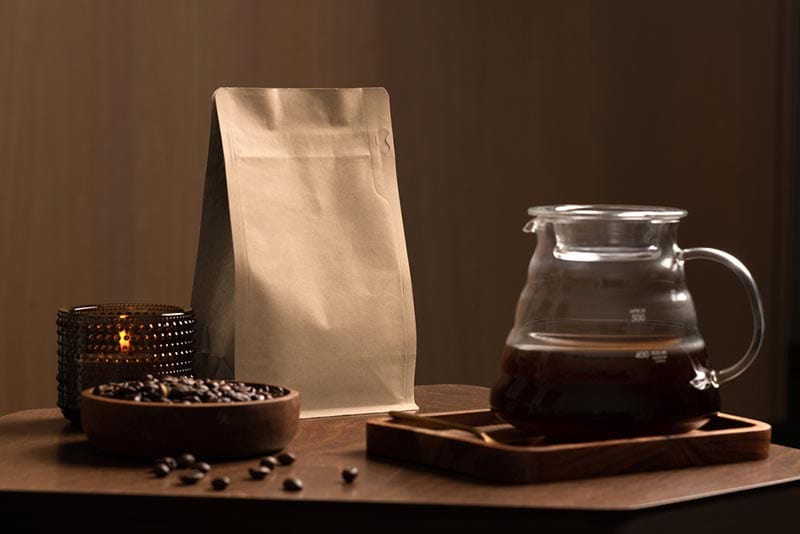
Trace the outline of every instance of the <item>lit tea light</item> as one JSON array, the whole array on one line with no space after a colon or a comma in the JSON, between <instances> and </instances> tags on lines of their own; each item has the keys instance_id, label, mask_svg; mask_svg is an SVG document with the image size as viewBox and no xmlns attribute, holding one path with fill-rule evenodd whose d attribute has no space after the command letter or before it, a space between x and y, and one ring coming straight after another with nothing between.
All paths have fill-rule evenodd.
<instances>
[{"instance_id":1,"label":"lit tea light","mask_svg":"<svg viewBox=\"0 0 800 534\"><path fill-rule=\"evenodd\" d=\"M119 349L121 353L126 353L130 351L130 336L128 332L124 329L119 331Z\"/></svg>"}]
</instances>

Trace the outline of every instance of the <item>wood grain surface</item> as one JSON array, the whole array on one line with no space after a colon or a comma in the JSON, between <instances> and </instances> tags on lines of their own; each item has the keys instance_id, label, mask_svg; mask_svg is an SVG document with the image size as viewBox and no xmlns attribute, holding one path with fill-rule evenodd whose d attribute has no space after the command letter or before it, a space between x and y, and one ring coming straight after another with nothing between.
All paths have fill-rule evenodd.
<instances>
[{"instance_id":1,"label":"wood grain surface","mask_svg":"<svg viewBox=\"0 0 800 534\"><path fill-rule=\"evenodd\" d=\"M0 247L0 413L55 404L55 312L59 306L115 301L189 303L198 234L212 91L219 86L308 87L385 86L391 96L399 182L414 288L419 336L418 383L464 382L488 385L497 378L499 359L535 241L520 232L528 205L568 202L622 202L676 205L690 211L679 232L681 246L714 246L735 254L752 270L766 303L767 341L752 369L722 389L723 410L762 419L781 416L785 406L785 340L791 139L790 132L793 1L625 0L615 1L483 0L175 0L170 2L115 0L0 0ZM719 267L696 262L687 274L712 362L719 368L731 364L747 345L751 313L737 279Z\"/></svg>"},{"instance_id":2,"label":"wood grain surface","mask_svg":"<svg viewBox=\"0 0 800 534\"><path fill-rule=\"evenodd\" d=\"M257 459L218 463L211 474L229 476L233 482L226 492L211 492L207 480L195 486L182 486L174 475L161 480L150 474L150 463L99 453L53 409L20 412L0 418L0 494L26 494L32 503L36 502L36 492L127 495L232 499L325 501L371 503L405 503L449 505L575 509L580 510L625 510L649 507L800 479L800 451L772 445L769 459L735 464L627 475L566 482L513 486L498 485L409 464L366 458L365 416L302 420L297 435L288 448L297 455L297 462L289 467L280 467L263 482L248 480L247 467L257 464ZM475 386L444 385L417 387L421 409L427 412L459 408L478 409L486 406L488 390ZM305 489L296 495L281 490L281 480L287 476L298 476L305 482ZM340 469L351 465L358 467L360 473L354 485L342 484Z\"/></svg>"}]
</instances>

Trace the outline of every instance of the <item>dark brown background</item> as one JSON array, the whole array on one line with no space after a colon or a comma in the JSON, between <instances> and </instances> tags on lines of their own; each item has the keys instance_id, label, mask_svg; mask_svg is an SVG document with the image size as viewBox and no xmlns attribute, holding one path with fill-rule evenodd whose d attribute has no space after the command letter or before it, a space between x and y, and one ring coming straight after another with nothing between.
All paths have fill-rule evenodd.
<instances>
[{"instance_id":1,"label":"dark brown background","mask_svg":"<svg viewBox=\"0 0 800 534\"><path fill-rule=\"evenodd\" d=\"M492 383L534 242L520 232L528 205L567 202L653 203L685 207L691 214L681 225L682 246L709 245L734 253L752 269L767 306L768 340L758 361L748 373L722 390L724 409L746 415L779 419L785 411L785 326L787 305L792 2L743 0L570 1L48 1L0 0L0 412L55 404L55 313L58 306L109 301L189 302L198 232L212 90L220 86L385 86L391 95L400 185L415 294L419 336L418 383L453 382ZM688 275L713 362L730 364L747 344L750 326L746 299L734 276L719 266L691 263Z\"/></svg>"}]
</instances>

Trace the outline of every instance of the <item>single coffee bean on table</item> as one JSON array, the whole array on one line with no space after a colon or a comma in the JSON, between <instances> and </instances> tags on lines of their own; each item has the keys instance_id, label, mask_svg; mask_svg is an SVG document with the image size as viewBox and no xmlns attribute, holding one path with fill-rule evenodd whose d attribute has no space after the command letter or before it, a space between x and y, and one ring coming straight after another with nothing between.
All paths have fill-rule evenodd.
<instances>
[{"instance_id":1,"label":"single coffee bean on table","mask_svg":"<svg viewBox=\"0 0 800 534\"><path fill-rule=\"evenodd\" d=\"M271 468L264 466L253 467L249 468L249 474L253 479L258 480L264 479L267 475L271 473Z\"/></svg>"},{"instance_id":2,"label":"single coffee bean on table","mask_svg":"<svg viewBox=\"0 0 800 534\"><path fill-rule=\"evenodd\" d=\"M214 490L221 491L225 489L230 485L231 481L229 477L224 476L222 477L217 477L212 480L212 486Z\"/></svg>"},{"instance_id":3,"label":"single coffee bean on table","mask_svg":"<svg viewBox=\"0 0 800 534\"><path fill-rule=\"evenodd\" d=\"M303 489L303 482L299 478L293 477L288 477L283 482L283 486L284 490L289 491L299 491Z\"/></svg>"},{"instance_id":4,"label":"single coffee bean on table","mask_svg":"<svg viewBox=\"0 0 800 534\"><path fill-rule=\"evenodd\" d=\"M344 468L341 474L343 479L347 483L352 483L358 475L358 469L354 466Z\"/></svg>"},{"instance_id":5,"label":"single coffee bean on table","mask_svg":"<svg viewBox=\"0 0 800 534\"><path fill-rule=\"evenodd\" d=\"M203 473L207 473L211 470L211 466L206 462L196 462L191 466L192 468L203 472Z\"/></svg>"},{"instance_id":6,"label":"single coffee bean on table","mask_svg":"<svg viewBox=\"0 0 800 534\"><path fill-rule=\"evenodd\" d=\"M153 465L163 464L172 469L178 469L178 461L171 456L162 456L161 458L157 458Z\"/></svg>"},{"instance_id":7,"label":"single coffee bean on table","mask_svg":"<svg viewBox=\"0 0 800 534\"><path fill-rule=\"evenodd\" d=\"M268 400L288 394L288 390L279 386L267 385L251 385L241 382L212 379L197 379L190 376L166 376L147 378L143 381L118 382L99 385L93 389L93 394L99 396L145 403L178 403L183 404L243 402Z\"/></svg>"},{"instance_id":8,"label":"single coffee bean on table","mask_svg":"<svg viewBox=\"0 0 800 534\"><path fill-rule=\"evenodd\" d=\"M189 485L194 484L205 477L205 474L201 471L192 469L181 475L181 480L184 484Z\"/></svg>"},{"instance_id":9,"label":"single coffee bean on table","mask_svg":"<svg viewBox=\"0 0 800 534\"><path fill-rule=\"evenodd\" d=\"M195 459L194 455L187 453L177 456L177 463L178 467L185 468L183 467L188 467L196 463L196 459Z\"/></svg>"},{"instance_id":10,"label":"single coffee bean on table","mask_svg":"<svg viewBox=\"0 0 800 534\"><path fill-rule=\"evenodd\" d=\"M159 478L167 477L171 471L171 470L167 464L159 463L155 465L153 470L155 475Z\"/></svg>"},{"instance_id":11,"label":"single coffee bean on table","mask_svg":"<svg viewBox=\"0 0 800 534\"><path fill-rule=\"evenodd\" d=\"M171 470L177 469L178 465L176 459L172 457L162 457L155 460L154 465L163 464L167 465Z\"/></svg>"},{"instance_id":12,"label":"single coffee bean on table","mask_svg":"<svg viewBox=\"0 0 800 534\"><path fill-rule=\"evenodd\" d=\"M285 466L293 464L295 462L296 458L295 454L290 452L282 453L278 455L277 459L280 464Z\"/></svg>"},{"instance_id":13,"label":"single coffee bean on table","mask_svg":"<svg viewBox=\"0 0 800 534\"><path fill-rule=\"evenodd\" d=\"M266 457L261 459L260 461L260 465L268 467L273 470L278 464L278 462L276 458L272 456L268 456Z\"/></svg>"}]
</instances>

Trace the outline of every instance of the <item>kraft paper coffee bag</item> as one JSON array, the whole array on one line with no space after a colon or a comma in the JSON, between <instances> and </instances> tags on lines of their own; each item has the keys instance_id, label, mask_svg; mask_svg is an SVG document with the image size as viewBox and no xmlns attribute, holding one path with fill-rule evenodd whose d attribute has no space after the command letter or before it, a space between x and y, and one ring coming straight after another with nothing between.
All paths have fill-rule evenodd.
<instances>
[{"instance_id":1,"label":"kraft paper coffee bag","mask_svg":"<svg viewBox=\"0 0 800 534\"><path fill-rule=\"evenodd\" d=\"M416 349L416 332L410 276L398 192L388 94L383 88L303 89L220 88L214 94L211 133L203 203L202 222L192 301L198 321L198 375L288 386L300 391L303 417L415 409L413 390Z\"/></svg>"}]
</instances>

